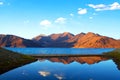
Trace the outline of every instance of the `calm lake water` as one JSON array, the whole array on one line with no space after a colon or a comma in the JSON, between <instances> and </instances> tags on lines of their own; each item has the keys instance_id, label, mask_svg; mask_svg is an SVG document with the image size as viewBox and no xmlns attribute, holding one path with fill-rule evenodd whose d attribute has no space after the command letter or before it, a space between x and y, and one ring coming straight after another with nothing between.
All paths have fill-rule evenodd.
<instances>
[{"instance_id":1,"label":"calm lake water","mask_svg":"<svg viewBox=\"0 0 120 80\"><path fill-rule=\"evenodd\" d=\"M39 58L38 61L33 62L31 63L17 68L9 71L1 75L0 76L0 80L119 80L120 78L120 71L119 64L115 64L115 63L113 60L102 57L97 56L91 57L93 56L89 57L85 56L87 57L60 57L49 58L43 59L45 58ZM89 54L93 54L91 53L97 54L101 54L102 52L106 52L114 50L115 49L76 49L72 48L68 49L69 48L62 48L60 51L60 48L55 48L50 50L50 48L14 48L8 48L6 49L12 50L17 52L21 52L25 54L29 54L27 53L34 54L32 53L39 54L51 54L56 53L60 54L63 52L69 54L67 53L73 54L71 53L84 54L82 53Z\"/></svg>"},{"instance_id":2,"label":"calm lake water","mask_svg":"<svg viewBox=\"0 0 120 80\"><path fill-rule=\"evenodd\" d=\"M0 80L119 80L120 78L120 72L117 68L114 62L111 60L102 61L98 63L92 64L86 64L88 63L82 64L80 63L75 61L69 64L64 64L60 62L52 62L48 60L43 60L45 61L37 61L23 66L12 70L1 75L0 76Z\"/></svg>"},{"instance_id":3,"label":"calm lake water","mask_svg":"<svg viewBox=\"0 0 120 80\"><path fill-rule=\"evenodd\" d=\"M108 52L114 50L113 48L7 48L5 49L11 50L15 52L17 52L25 54L100 54L104 52Z\"/></svg>"}]
</instances>

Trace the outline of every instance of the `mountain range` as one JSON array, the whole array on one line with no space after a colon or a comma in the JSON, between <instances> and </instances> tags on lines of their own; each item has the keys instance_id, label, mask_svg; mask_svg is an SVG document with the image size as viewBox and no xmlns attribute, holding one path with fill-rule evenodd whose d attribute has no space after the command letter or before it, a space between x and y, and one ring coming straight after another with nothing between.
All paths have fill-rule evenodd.
<instances>
[{"instance_id":1,"label":"mountain range","mask_svg":"<svg viewBox=\"0 0 120 80\"><path fill-rule=\"evenodd\" d=\"M86 33L82 33L75 35L71 33L67 32L65 32L63 33L56 34L46 35L48 36L44 35L39 35L31 39L26 39L13 35L8 35L0 34L0 46L3 47L60 47L64 48L62 47L71 48L71 47L78 48L120 48L120 40L115 39L110 37L104 36L94 33L90 32Z\"/></svg>"}]
</instances>

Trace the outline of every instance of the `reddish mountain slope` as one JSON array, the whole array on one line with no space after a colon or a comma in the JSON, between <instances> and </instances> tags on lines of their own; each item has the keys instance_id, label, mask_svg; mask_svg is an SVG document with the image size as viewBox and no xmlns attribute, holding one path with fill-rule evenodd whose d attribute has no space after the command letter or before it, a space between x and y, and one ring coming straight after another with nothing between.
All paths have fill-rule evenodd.
<instances>
[{"instance_id":1,"label":"reddish mountain slope","mask_svg":"<svg viewBox=\"0 0 120 80\"><path fill-rule=\"evenodd\" d=\"M0 35L0 47L39 47L41 46L37 44L30 40L18 37L19 36L9 35Z\"/></svg>"},{"instance_id":2,"label":"reddish mountain slope","mask_svg":"<svg viewBox=\"0 0 120 80\"><path fill-rule=\"evenodd\" d=\"M81 33L79 34L78 34L71 38L66 41L68 42L76 42L80 39L85 35L85 33Z\"/></svg>"},{"instance_id":3,"label":"reddish mountain slope","mask_svg":"<svg viewBox=\"0 0 120 80\"><path fill-rule=\"evenodd\" d=\"M74 44L74 47L77 48L120 48L120 41L119 40L115 40L115 39L109 37L103 36L89 32L90 33L88 33L85 35Z\"/></svg>"},{"instance_id":4,"label":"reddish mountain slope","mask_svg":"<svg viewBox=\"0 0 120 80\"><path fill-rule=\"evenodd\" d=\"M54 34L47 36L38 37L34 38L34 40L39 42L41 44L45 46L43 47L68 47L83 48L120 48L120 40L118 40L108 37L97 34L90 32L86 34L85 33L81 33L76 35L74 35L68 32L66 32L64 33L58 34Z\"/></svg>"}]
</instances>

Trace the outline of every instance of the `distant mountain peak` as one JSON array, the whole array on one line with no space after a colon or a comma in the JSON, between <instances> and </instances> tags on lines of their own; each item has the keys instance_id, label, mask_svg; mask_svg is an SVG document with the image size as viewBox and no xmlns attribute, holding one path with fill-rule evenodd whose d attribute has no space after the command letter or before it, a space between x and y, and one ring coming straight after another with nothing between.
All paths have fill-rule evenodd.
<instances>
[{"instance_id":1,"label":"distant mountain peak","mask_svg":"<svg viewBox=\"0 0 120 80\"><path fill-rule=\"evenodd\" d=\"M69 32L65 32L61 34L69 35L67 34L72 34L73 36L73 34Z\"/></svg>"},{"instance_id":2,"label":"distant mountain peak","mask_svg":"<svg viewBox=\"0 0 120 80\"><path fill-rule=\"evenodd\" d=\"M71 32L64 32L64 34L69 34Z\"/></svg>"},{"instance_id":3,"label":"distant mountain peak","mask_svg":"<svg viewBox=\"0 0 120 80\"><path fill-rule=\"evenodd\" d=\"M73 36L75 35L69 32L64 32L63 34L62 32L62 36Z\"/></svg>"},{"instance_id":4,"label":"distant mountain peak","mask_svg":"<svg viewBox=\"0 0 120 80\"><path fill-rule=\"evenodd\" d=\"M98 33L89 32L85 34L88 36L102 36L98 34L96 34Z\"/></svg>"},{"instance_id":5,"label":"distant mountain peak","mask_svg":"<svg viewBox=\"0 0 120 80\"><path fill-rule=\"evenodd\" d=\"M83 32L79 33L84 35L87 34Z\"/></svg>"},{"instance_id":6,"label":"distant mountain peak","mask_svg":"<svg viewBox=\"0 0 120 80\"><path fill-rule=\"evenodd\" d=\"M85 34L87 35L96 35L96 34L92 32L88 32L88 33Z\"/></svg>"},{"instance_id":7,"label":"distant mountain peak","mask_svg":"<svg viewBox=\"0 0 120 80\"><path fill-rule=\"evenodd\" d=\"M48 35L42 34L38 35L41 36L46 36Z\"/></svg>"}]
</instances>

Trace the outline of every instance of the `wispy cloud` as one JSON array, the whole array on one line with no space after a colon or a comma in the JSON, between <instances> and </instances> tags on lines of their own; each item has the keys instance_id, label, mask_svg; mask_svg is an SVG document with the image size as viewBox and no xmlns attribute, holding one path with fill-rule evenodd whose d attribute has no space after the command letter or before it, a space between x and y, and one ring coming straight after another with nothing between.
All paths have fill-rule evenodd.
<instances>
[{"instance_id":1,"label":"wispy cloud","mask_svg":"<svg viewBox=\"0 0 120 80\"><path fill-rule=\"evenodd\" d=\"M45 26L46 27L51 25L51 22L48 20L42 20L40 23L41 26Z\"/></svg>"},{"instance_id":2,"label":"wispy cloud","mask_svg":"<svg viewBox=\"0 0 120 80\"><path fill-rule=\"evenodd\" d=\"M79 8L78 10L78 14L86 14L87 13L87 9L85 9Z\"/></svg>"},{"instance_id":3,"label":"wispy cloud","mask_svg":"<svg viewBox=\"0 0 120 80\"><path fill-rule=\"evenodd\" d=\"M56 23L62 24L66 23L66 18L60 17L56 19L55 22Z\"/></svg>"},{"instance_id":4,"label":"wispy cloud","mask_svg":"<svg viewBox=\"0 0 120 80\"><path fill-rule=\"evenodd\" d=\"M102 4L98 4L96 5L92 4L88 4L88 6L96 10L97 11L112 10L120 10L120 4L118 2L114 2L114 3L108 5Z\"/></svg>"},{"instance_id":5,"label":"wispy cloud","mask_svg":"<svg viewBox=\"0 0 120 80\"><path fill-rule=\"evenodd\" d=\"M0 5L1 7L4 3L5 2L0 1Z\"/></svg>"}]
</instances>

